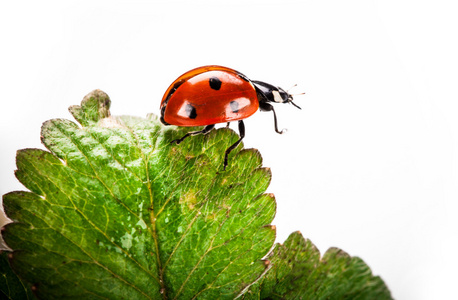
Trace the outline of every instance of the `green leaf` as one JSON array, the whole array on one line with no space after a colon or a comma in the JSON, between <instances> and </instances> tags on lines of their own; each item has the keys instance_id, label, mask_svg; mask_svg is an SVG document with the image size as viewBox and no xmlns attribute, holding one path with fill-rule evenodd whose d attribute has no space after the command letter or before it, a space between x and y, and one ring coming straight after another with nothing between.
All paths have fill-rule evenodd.
<instances>
[{"instance_id":1,"label":"green leaf","mask_svg":"<svg viewBox=\"0 0 458 300\"><path fill-rule=\"evenodd\" d=\"M109 110L111 102L107 94L100 90L95 90L83 98L81 105L70 106L69 110L77 121L84 126L92 125L102 119L110 116L110 112Z\"/></svg>"},{"instance_id":2,"label":"green leaf","mask_svg":"<svg viewBox=\"0 0 458 300\"><path fill-rule=\"evenodd\" d=\"M8 261L8 253L2 252L0 255L0 299L9 299L13 300L26 299L35 299L27 283L23 282L12 270Z\"/></svg>"},{"instance_id":3,"label":"green leaf","mask_svg":"<svg viewBox=\"0 0 458 300\"><path fill-rule=\"evenodd\" d=\"M176 299L209 299L222 298L233 299L263 275L269 265L262 259L272 247L275 237L275 227L269 225L275 214L275 200L273 195L264 193L269 184L271 176L269 169L261 168L261 157L256 150L243 150L241 145L231 153L226 171L222 167L224 152L239 137L229 129L215 130L206 135L191 136L178 146L169 142L196 128L165 127L155 118L111 117L109 111L110 99L102 91L95 91L85 97L80 106L72 106L69 110L82 126L65 119L56 119L45 122L42 128L42 141L50 152L37 149L18 150L16 176L29 191L13 192L4 195L4 205L7 214L14 222L6 226L3 235L6 243L13 249L11 264L15 272L32 284L36 295L45 299Z\"/></svg>"},{"instance_id":4,"label":"green leaf","mask_svg":"<svg viewBox=\"0 0 458 300\"><path fill-rule=\"evenodd\" d=\"M319 251L310 240L305 240L300 232L293 232L283 244L277 244L268 257L272 266L264 277L250 288L244 296L245 299L364 299L392 299L388 289L380 277L372 275L370 268L359 257L351 257L342 250L335 248L330 248L321 259Z\"/></svg>"},{"instance_id":5,"label":"green leaf","mask_svg":"<svg viewBox=\"0 0 458 300\"><path fill-rule=\"evenodd\" d=\"M0 289L6 299L31 299L30 283L36 297L47 299L216 299L232 299L240 296L249 299L391 299L390 292L380 278L372 275L368 266L361 260L335 248L328 250L322 258L314 245L297 232L292 234L283 245L277 244L270 253L275 237L275 226L270 225L275 213L275 200L272 194L265 194L271 178L270 170L261 166L261 157L256 150L238 147L230 154L228 167L223 171L224 151L239 138L235 133L225 128L189 138L179 145L169 143L195 128L164 127L156 118L110 117L110 100L104 92L96 90L85 97L80 106L70 106L70 111L80 125L64 119L56 119L45 122L42 127L42 142L49 151L26 149L18 151L16 176L30 191L17 191L5 195L3 200L7 214L14 222L6 226L3 235L5 241L14 251L7 260L5 253L0 259L3 277Z\"/></svg>"}]
</instances>

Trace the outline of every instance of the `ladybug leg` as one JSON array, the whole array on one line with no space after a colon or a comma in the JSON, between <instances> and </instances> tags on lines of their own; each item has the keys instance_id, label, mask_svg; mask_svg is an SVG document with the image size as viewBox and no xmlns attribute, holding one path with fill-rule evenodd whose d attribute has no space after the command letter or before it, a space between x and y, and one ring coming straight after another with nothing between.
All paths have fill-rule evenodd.
<instances>
[{"instance_id":1,"label":"ladybug leg","mask_svg":"<svg viewBox=\"0 0 458 300\"><path fill-rule=\"evenodd\" d=\"M226 127L227 128L229 128L230 122L227 122Z\"/></svg>"},{"instance_id":2,"label":"ladybug leg","mask_svg":"<svg viewBox=\"0 0 458 300\"><path fill-rule=\"evenodd\" d=\"M245 136L245 127L242 119L238 121L239 132L240 138L232 145L225 151L224 165L223 169L225 170L228 164L228 156L231 151L237 147Z\"/></svg>"},{"instance_id":3,"label":"ladybug leg","mask_svg":"<svg viewBox=\"0 0 458 300\"><path fill-rule=\"evenodd\" d=\"M264 102L260 102L259 104L261 112L262 111L272 111L274 116L274 121L275 131L280 134L281 134L285 131L283 130L279 131L278 128L277 123L277 119L276 114L274 108L271 104Z\"/></svg>"},{"instance_id":4,"label":"ladybug leg","mask_svg":"<svg viewBox=\"0 0 458 300\"><path fill-rule=\"evenodd\" d=\"M203 130L199 131L197 131L189 132L182 137L183 138L177 139L176 139L170 142L173 143L180 144L184 139L190 136L192 136L200 134L205 134L212 130L213 129L215 125L213 124L214 125L209 125L205 126Z\"/></svg>"}]
</instances>

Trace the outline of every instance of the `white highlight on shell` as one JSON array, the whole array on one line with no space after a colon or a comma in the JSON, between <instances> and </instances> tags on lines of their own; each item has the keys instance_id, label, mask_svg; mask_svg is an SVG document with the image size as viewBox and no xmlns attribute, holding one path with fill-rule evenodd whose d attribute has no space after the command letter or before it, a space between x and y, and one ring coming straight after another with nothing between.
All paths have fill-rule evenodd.
<instances>
[{"instance_id":1,"label":"white highlight on shell","mask_svg":"<svg viewBox=\"0 0 458 300\"><path fill-rule=\"evenodd\" d=\"M283 101L282 97L281 97L279 92L275 90L272 91L273 97L275 102L279 103L283 103Z\"/></svg>"}]
</instances>

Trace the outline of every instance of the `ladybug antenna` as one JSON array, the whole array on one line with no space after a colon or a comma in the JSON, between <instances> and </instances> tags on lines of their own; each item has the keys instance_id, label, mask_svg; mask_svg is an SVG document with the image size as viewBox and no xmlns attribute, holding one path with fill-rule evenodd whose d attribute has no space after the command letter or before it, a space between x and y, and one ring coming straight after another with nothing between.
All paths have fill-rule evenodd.
<instances>
[{"instance_id":1,"label":"ladybug antenna","mask_svg":"<svg viewBox=\"0 0 458 300\"><path fill-rule=\"evenodd\" d=\"M290 90L297 86L297 84L294 84L293 86L289 88L286 92L291 96L304 95L305 93L306 92L295 94L293 94L289 93Z\"/></svg>"},{"instance_id":2,"label":"ladybug antenna","mask_svg":"<svg viewBox=\"0 0 458 300\"><path fill-rule=\"evenodd\" d=\"M289 88L286 92L289 94L289 91L298 85L296 84L293 85L293 86Z\"/></svg>"},{"instance_id":3,"label":"ladybug antenna","mask_svg":"<svg viewBox=\"0 0 458 300\"><path fill-rule=\"evenodd\" d=\"M287 92L289 96L289 101L287 101L296 107L300 109L302 108L300 107L293 102L292 99L293 101L293 96L299 95L303 95L306 93L304 92L305 93L291 94L289 92L290 90L297 86L297 84L294 84L293 86L289 88L286 92Z\"/></svg>"}]
</instances>

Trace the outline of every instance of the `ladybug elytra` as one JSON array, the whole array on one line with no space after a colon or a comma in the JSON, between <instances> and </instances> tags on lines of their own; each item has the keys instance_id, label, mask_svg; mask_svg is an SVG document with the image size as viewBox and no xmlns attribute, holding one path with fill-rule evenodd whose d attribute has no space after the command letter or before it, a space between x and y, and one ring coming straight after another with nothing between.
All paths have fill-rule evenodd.
<instances>
[{"instance_id":1,"label":"ladybug elytra","mask_svg":"<svg viewBox=\"0 0 458 300\"><path fill-rule=\"evenodd\" d=\"M214 129L215 124L238 121L238 125L240 138L225 151L224 170L227 166L229 153L239 145L245 135L245 128L243 120L255 113L258 109L262 111L272 111L274 116L274 126L277 133L284 132L278 130L275 111L271 103L290 103L299 108L301 108L292 102L293 98L287 91L264 82L251 80L238 71L222 66L211 65L201 67L188 71L176 79L165 92L161 102L161 122L166 125L189 126L205 126L203 130L190 132L178 139L171 142L178 144L188 137L199 134L205 134Z\"/></svg>"}]
</instances>

